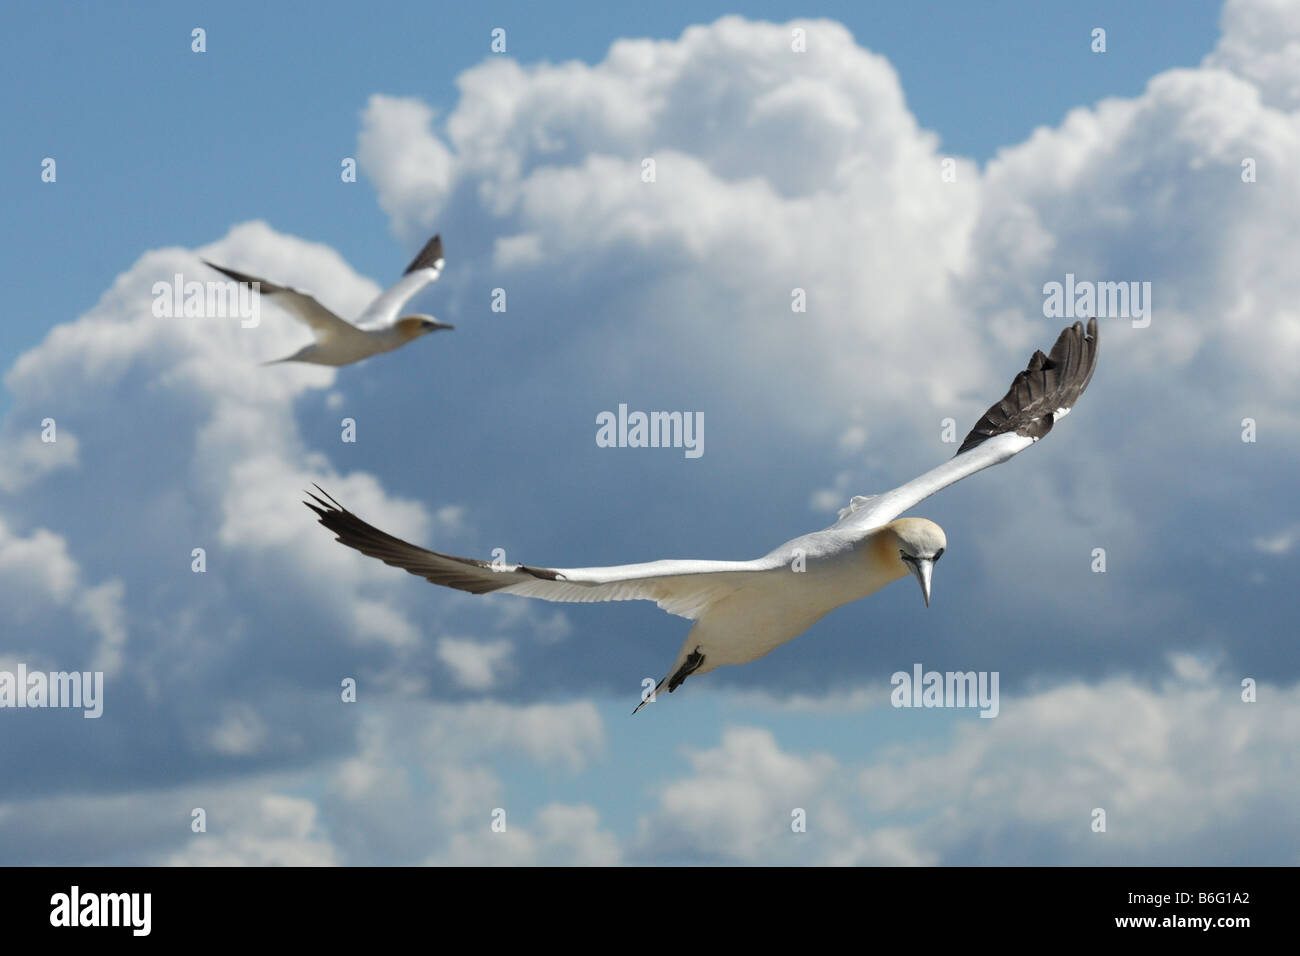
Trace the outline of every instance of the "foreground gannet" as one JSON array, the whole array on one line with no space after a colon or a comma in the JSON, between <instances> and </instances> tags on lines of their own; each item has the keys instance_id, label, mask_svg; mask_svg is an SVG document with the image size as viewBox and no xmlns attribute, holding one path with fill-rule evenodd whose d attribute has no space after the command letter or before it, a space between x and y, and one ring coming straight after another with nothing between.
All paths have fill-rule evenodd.
<instances>
[{"instance_id":1,"label":"foreground gannet","mask_svg":"<svg viewBox=\"0 0 1300 956\"><path fill-rule=\"evenodd\" d=\"M334 366L344 366L398 348L423 335L442 329L453 329L453 325L440 322L428 315L418 314L398 318L398 314L406 302L425 286L437 280L444 264L442 241L436 234L418 254L398 281L378 296L359 316L355 325L346 321L322 305L310 294L204 261L206 265L240 282L259 285L261 294L275 296L275 303L308 325L316 334L316 341L290 356L264 364L295 361Z\"/></svg>"},{"instance_id":2,"label":"foreground gannet","mask_svg":"<svg viewBox=\"0 0 1300 956\"><path fill-rule=\"evenodd\" d=\"M919 582L927 608L930 604L932 569L947 547L944 531L931 520L896 517L944 488L980 470L1004 462L1046 435L1071 409L1090 381L1096 364L1098 339L1096 320L1090 318L1086 334L1080 322L1062 331L1048 356L1037 350L1002 400L990 408L971 430L952 459L891 491L868 497L854 497L830 528L793 539L760 558L750 561L666 560L620 566L566 569L492 563L428 551L382 532L350 513L317 486L326 500L308 492L315 503L305 502L341 543L440 585L474 593L499 592L564 602L652 599L663 610L695 621L671 669L654 689L673 691L690 675L706 673L722 665L748 663L793 639L833 609L866 596L911 573Z\"/></svg>"}]
</instances>

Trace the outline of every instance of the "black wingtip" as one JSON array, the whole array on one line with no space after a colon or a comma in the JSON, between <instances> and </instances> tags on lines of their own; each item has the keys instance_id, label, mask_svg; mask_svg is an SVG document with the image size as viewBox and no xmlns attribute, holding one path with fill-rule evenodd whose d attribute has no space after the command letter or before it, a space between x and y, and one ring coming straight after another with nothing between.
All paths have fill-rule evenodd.
<instances>
[{"instance_id":1,"label":"black wingtip","mask_svg":"<svg viewBox=\"0 0 1300 956\"><path fill-rule=\"evenodd\" d=\"M313 482L313 487L320 493L320 497L307 489L302 492L315 501L315 505L309 500L302 503L317 514L322 524L326 524L326 518L341 514L346 515L348 511L317 484Z\"/></svg>"},{"instance_id":2,"label":"black wingtip","mask_svg":"<svg viewBox=\"0 0 1300 956\"><path fill-rule=\"evenodd\" d=\"M207 266L237 282L252 285L256 283L263 293L270 294L280 290L275 286L249 274L218 265L205 259L199 259Z\"/></svg>"},{"instance_id":3,"label":"black wingtip","mask_svg":"<svg viewBox=\"0 0 1300 956\"><path fill-rule=\"evenodd\" d=\"M412 261L405 271L404 275L420 269L431 268L440 260L444 259L443 244L439 233L434 235L424 246Z\"/></svg>"},{"instance_id":4,"label":"black wingtip","mask_svg":"<svg viewBox=\"0 0 1300 956\"><path fill-rule=\"evenodd\" d=\"M961 454L1000 434L1012 432L1038 440L1052 429L1058 411L1071 409L1089 384L1096 366L1099 340L1096 316L1089 318L1086 331L1082 322L1076 321L1062 330L1048 356L1036 349L1024 370L1017 374L1007 394L987 411L965 437L956 454Z\"/></svg>"},{"instance_id":5,"label":"black wingtip","mask_svg":"<svg viewBox=\"0 0 1300 956\"><path fill-rule=\"evenodd\" d=\"M347 510L342 505L327 492L316 483L312 484L321 494L324 498L328 499L329 503L337 509L343 511Z\"/></svg>"}]
</instances>

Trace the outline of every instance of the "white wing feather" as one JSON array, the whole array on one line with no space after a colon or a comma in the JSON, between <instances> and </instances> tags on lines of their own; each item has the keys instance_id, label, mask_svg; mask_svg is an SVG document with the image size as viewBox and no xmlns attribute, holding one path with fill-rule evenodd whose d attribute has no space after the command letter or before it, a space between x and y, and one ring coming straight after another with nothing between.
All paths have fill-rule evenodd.
<instances>
[{"instance_id":1,"label":"white wing feather","mask_svg":"<svg viewBox=\"0 0 1300 956\"><path fill-rule=\"evenodd\" d=\"M1089 384L1096 365L1099 339L1095 317L1085 327L1079 321L1061 331L1049 355L1036 350L1024 370L1017 374L1005 397L990 407L967 435L955 457L894 490L867 498L855 497L841 513L834 529L861 533L880 527L935 493L980 470L1005 462L1049 433L1056 422L1065 417Z\"/></svg>"},{"instance_id":2,"label":"white wing feather","mask_svg":"<svg viewBox=\"0 0 1300 956\"><path fill-rule=\"evenodd\" d=\"M694 620L710 605L749 584L756 584L755 575L785 569L779 552L751 561L668 560L617 566L568 569L492 563L434 552L414 545L380 531L334 502L311 495L315 502L306 502L341 543L437 584L475 593L501 592L555 602L593 602L649 599L668 612Z\"/></svg>"},{"instance_id":3,"label":"white wing feather","mask_svg":"<svg viewBox=\"0 0 1300 956\"><path fill-rule=\"evenodd\" d=\"M865 498L855 498L848 508L840 512L840 520L831 528L842 531L866 532L884 525L932 495L958 481L981 470L1004 462L1034 443L1036 439L1012 433L1006 433L990 439L891 491Z\"/></svg>"},{"instance_id":4,"label":"white wing feather","mask_svg":"<svg viewBox=\"0 0 1300 956\"><path fill-rule=\"evenodd\" d=\"M443 249L440 236L434 236L418 254L401 278L377 297L363 312L358 319L358 325L371 329L391 325L399 318L404 305L422 289L437 280L444 266Z\"/></svg>"}]
</instances>

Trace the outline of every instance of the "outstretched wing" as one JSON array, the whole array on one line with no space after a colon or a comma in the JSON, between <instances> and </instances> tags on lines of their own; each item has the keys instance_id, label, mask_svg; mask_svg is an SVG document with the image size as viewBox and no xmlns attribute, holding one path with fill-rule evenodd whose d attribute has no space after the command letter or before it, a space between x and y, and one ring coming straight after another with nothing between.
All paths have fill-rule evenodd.
<instances>
[{"instance_id":1,"label":"outstretched wing","mask_svg":"<svg viewBox=\"0 0 1300 956\"><path fill-rule=\"evenodd\" d=\"M1088 322L1086 333L1082 324L1077 322L1062 331L1048 356L1036 350L1025 369L1017 375L1005 397L986 412L967 435L953 459L890 492L865 498L854 498L834 527L846 530L869 530L887 523L931 495L976 472L1008 460L1046 435L1057 421L1066 416L1089 383L1096 366L1098 350L1097 324L1095 317Z\"/></svg>"},{"instance_id":2,"label":"outstretched wing","mask_svg":"<svg viewBox=\"0 0 1300 956\"><path fill-rule=\"evenodd\" d=\"M423 288L438 279L444 264L443 247L440 235L435 235L425 245L412 261L401 278L377 297L365 310L358 319L358 324L370 328L392 324L398 317L405 303Z\"/></svg>"},{"instance_id":3,"label":"outstretched wing","mask_svg":"<svg viewBox=\"0 0 1300 956\"><path fill-rule=\"evenodd\" d=\"M317 486L324 499L308 492L313 501L304 502L340 543L424 578L433 583L476 594L498 592L559 602L589 602L650 599L667 612L694 620L713 603L754 582L754 576L763 572L784 570L785 564L765 558L748 562L673 560L597 568L560 569L480 561L426 550L378 530L345 509Z\"/></svg>"},{"instance_id":4,"label":"outstretched wing","mask_svg":"<svg viewBox=\"0 0 1300 956\"><path fill-rule=\"evenodd\" d=\"M359 330L322 305L308 293L288 287L275 284L254 276L216 265L206 260L201 260L208 266L241 283L257 284L261 294L273 296L273 301L287 312L305 323L317 333L318 340L354 334Z\"/></svg>"}]
</instances>

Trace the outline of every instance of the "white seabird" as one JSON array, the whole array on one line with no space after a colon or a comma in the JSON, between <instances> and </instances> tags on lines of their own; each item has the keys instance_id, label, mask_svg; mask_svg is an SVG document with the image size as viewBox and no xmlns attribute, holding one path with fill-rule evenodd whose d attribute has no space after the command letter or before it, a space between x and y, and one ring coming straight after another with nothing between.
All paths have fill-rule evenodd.
<instances>
[{"instance_id":1,"label":"white seabird","mask_svg":"<svg viewBox=\"0 0 1300 956\"><path fill-rule=\"evenodd\" d=\"M274 302L314 330L316 341L290 356L264 364L295 361L332 366L343 366L398 348L425 334L455 327L423 313L397 318L404 304L424 287L438 279L444 264L442 240L436 234L416 256L400 279L371 302L353 325L322 305L309 293L280 285L203 260L205 264L239 282L257 284L262 294L274 296Z\"/></svg>"},{"instance_id":2,"label":"white seabird","mask_svg":"<svg viewBox=\"0 0 1300 956\"><path fill-rule=\"evenodd\" d=\"M695 621L672 667L654 690L674 691L688 676L754 660L798 636L831 610L869 595L909 573L917 579L929 607L933 567L947 546L943 529L925 518L897 518L929 496L973 473L1006 461L1044 436L1072 407L1088 385L1096 365L1098 338L1096 318L1063 330L1048 356L1037 350L1004 397L981 417L950 460L889 492L867 497L854 497L833 526L790 540L759 559L748 561L669 560L618 566L570 569L493 563L428 551L380 531L346 510L323 491L306 503L343 544L440 585L474 593L498 592L562 602L650 599L667 612Z\"/></svg>"}]
</instances>

